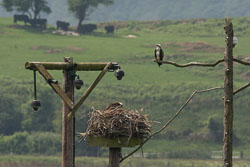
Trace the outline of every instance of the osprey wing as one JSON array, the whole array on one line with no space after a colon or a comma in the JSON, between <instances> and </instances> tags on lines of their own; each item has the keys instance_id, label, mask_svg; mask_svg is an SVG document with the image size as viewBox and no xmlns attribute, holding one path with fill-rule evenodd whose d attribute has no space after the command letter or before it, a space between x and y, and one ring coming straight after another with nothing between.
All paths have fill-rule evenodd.
<instances>
[{"instance_id":1,"label":"osprey wing","mask_svg":"<svg viewBox=\"0 0 250 167\"><path fill-rule=\"evenodd\" d=\"M160 50L160 60L162 61L164 56L164 52L161 48Z\"/></svg>"}]
</instances>

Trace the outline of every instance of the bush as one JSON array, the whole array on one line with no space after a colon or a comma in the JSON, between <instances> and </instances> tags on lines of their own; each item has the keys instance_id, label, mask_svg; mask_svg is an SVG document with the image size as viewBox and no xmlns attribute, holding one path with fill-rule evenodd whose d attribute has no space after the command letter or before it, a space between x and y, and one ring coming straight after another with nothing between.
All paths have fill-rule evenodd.
<instances>
[{"instance_id":1,"label":"bush","mask_svg":"<svg viewBox=\"0 0 250 167\"><path fill-rule=\"evenodd\" d=\"M0 137L0 147L1 153L9 153L20 154L24 154L28 153L29 150L27 141L28 135L28 133L26 132L17 132L10 136L4 136Z\"/></svg>"},{"instance_id":2,"label":"bush","mask_svg":"<svg viewBox=\"0 0 250 167\"><path fill-rule=\"evenodd\" d=\"M210 158L210 157L209 153L204 151L198 150L188 150L190 151L175 152L171 152L168 154L168 158L178 158L193 159L193 158L196 159L194 158L199 159L206 159Z\"/></svg>"},{"instance_id":3,"label":"bush","mask_svg":"<svg viewBox=\"0 0 250 167\"><path fill-rule=\"evenodd\" d=\"M0 136L0 153L3 154L33 154L35 153L49 155L59 153L61 150L61 135L52 133L50 132L38 132L30 134L26 132L17 132L10 136Z\"/></svg>"}]
</instances>

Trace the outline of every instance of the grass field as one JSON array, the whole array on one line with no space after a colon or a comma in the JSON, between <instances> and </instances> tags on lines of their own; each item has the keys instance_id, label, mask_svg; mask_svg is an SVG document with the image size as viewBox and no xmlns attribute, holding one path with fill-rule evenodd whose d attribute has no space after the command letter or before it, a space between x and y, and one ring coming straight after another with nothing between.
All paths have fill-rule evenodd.
<instances>
[{"instance_id":1,"label":"grass field","mask_svg":"<svg viewBox=\"0 0 250 167\"><path fill-rule=\"evenodd\" d=\"M174 159L157 159L135 158L131 158L127 161L125 161L119 166L124 167L164 167L218 167L222 167L222 164L220 160L196 160ZM51 157L43 156L18 156L10 155L8 156L0 156L0 167L35 167L33 166L40 167L38 166L45 167L57 167L61 166L61 157L55 156ZM108 165L108 159L106 158L101 158L81 157L77 157L76 160L76 166L83 167L107 167ZM234 167L249 167L250 165L250 161L242 160L235 160L234 163Z\"/></svg>"},{"instance_id":2,"label":"grass field","mask_svg":"<svg viewBox=\"0 0 250 167\"><path fill-rule=\"evenodd\" d=\"M154 125L154 129L158 128L171 117L184 102L191 93L196 90L219 86L223 86L224 80L223 64L213 68L208 68L194 67L182 69L167 65L163 65L160 69L153 61L155 44L161 43L165 52L165 59L181 63L185 63L193 61L208 62L213 62L224 57L224 19L208 19L201 22L193 20L173 21L137 22L132 21L125 23L114 22L114 24L121 25L122 28L117 29L114 36L106 35L103 29L99 29L91 35L82 35L78 37L56 35L52 34L50 29L44 32L26 27L22 26L13 26L11 18L0 18L0 54L1 58L0 65L0 77L8 76L17 80L21 80L32 83L32 72L24 68L25 61L34 61L59 62L63 61L63 57L73 57L75 62L105 62L110 61L119 63L125 72L125 76L122 81L117 81L112 72L107 74L85 103L89 107L95 106L101 108L114 101L120 101L124 103L126 108L143 108L149 111L150 118L154 120L159 120L163 123ZM169 126L168 131L183 133L187 130L191 131L199 136L208 132L207 123L210 116L215 116L222 121L223 115L223 106L221 98L224 91L220 91L197 95L180 117ZM250 135L248 124L250 120L249 113L249 91L244 91L240 96L236 96L235 101L235 117L234 130L242 142L234 149L238 151L243 150L250 153L249 143ZM209 151L222 148L220 144L212 142L206 141L207 143L191 139L185 140L170 141L162 138L150 141L145 147L145 151L160 152L178 150L202 149ZM250 40L250 18L238 18L233 20L235 31L235 35L239 38L239 43L234 50L234 56L238 58L245 59L250 58L250 50L249 46ZM235 64L234 74L235 88L249 82L249 67ZM81 77L88 86L98 76L98 72L79 72ZM62 71L58 72L52 71L54 77L61 81L62 77ZM39 76L39 82L45 84L43 78ZM134 35L136 38L128 38L128 35ZM76 96L81 95L78 91Z\"/></svg>"}]
</instances>

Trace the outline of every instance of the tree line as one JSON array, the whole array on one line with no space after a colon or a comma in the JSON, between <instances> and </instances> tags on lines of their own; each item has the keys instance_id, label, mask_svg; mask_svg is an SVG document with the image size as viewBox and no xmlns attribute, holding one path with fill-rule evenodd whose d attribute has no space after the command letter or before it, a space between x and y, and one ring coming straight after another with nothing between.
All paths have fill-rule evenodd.
<instances>
[{"instance_id":1,"label":"tree line","mask_svg":"<svg viewBox=\"0 0 250 167\"><path fill-rule=\"evenodd\" d=\"M40 84L37 85L38 89L38 96L42 103L42 107L37 111L33 110L30 105L32 98L33 90L31 85L32 83L28 81L18 80L8 77L0 77L1 81L0 86L0 136L0 154L31 154L35 153L47 155L61 153L61 130L62 132L61 123L61 104L60 99L48 85ZM98 152L98 147L87 147L86 143L76 142L77 148L77 155L88 155L95 156ZM87 127L87 123L88 117L80 118L82 117L76 117L76 132L83 132ZM80 107L83 112L89 112L91 109L84 105ZM79 142L79 137L75 139Z\"/></svg>"},{"instance_id":2,"label":"tree line","mask_svg":"<svg viewBox=\"0 0 250 167\"><path fill-rule=\"evenodd\" d=\"M49 14L52 12L47 0L21 0L23 1L17 0L3 0L1 4L6 10L6 11L10 12L15 11L23 14L27 14L28 15L30 19L34 19L35 20L39 18L40 18L41 13ZM76 19L78 19L78 23L77 28L79 28L88 15L100 4L107 5L113 4L113 0L68 0L68 7L69 11L73 14Z\"/></svg>"}]
</instances>

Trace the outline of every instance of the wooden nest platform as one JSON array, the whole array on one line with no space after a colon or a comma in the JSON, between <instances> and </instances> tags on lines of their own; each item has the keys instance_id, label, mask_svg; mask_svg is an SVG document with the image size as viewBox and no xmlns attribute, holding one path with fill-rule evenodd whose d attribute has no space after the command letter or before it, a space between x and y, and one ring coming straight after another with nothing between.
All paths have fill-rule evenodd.
<instances>
[{"instance_id":1,"label":"wooden nest platform","mask_svg":"<svg viewBox=\"0 0 250 167\"><path fill-rule=\"evenodd\" d=\"M148 119L147 115L143 115L136 110L124 110L121 105L111 105L104 110L93 109L90 114L90 118L88 122L88 127L85 133L81 133L80 135L88 140L88 144L91 145L109 147L131 147L140 144L143 139L151 135L151 125ZM112 103L115 104L117 103Z\"/></svg>"}]
</instances>

